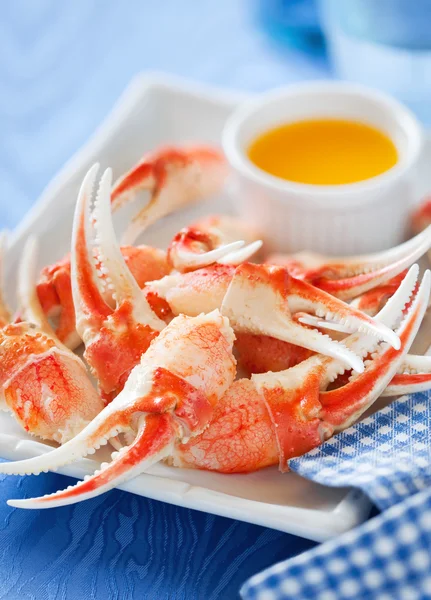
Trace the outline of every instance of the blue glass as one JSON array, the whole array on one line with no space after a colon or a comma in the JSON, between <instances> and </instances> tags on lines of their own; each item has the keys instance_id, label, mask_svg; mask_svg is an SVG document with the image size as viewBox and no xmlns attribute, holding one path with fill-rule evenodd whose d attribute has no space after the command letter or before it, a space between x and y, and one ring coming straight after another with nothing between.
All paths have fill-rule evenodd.
<instances>
[{"instance_id":1,"label":"blue glass","mask_svg":"<svg viewBox=\"0 0 431 600\"><path fill-rule=\"evenodd\" d=\"M431 0L348 0L321 0L324 14L326 13L328 19L333 20L348 35L377 43L404 49L416 50L431 49Z\"/></svg>"},{"instance_id":2,"label":"blue glass","mask_svg":"<svg viewBox=\"0 0 431 600\"><path fill-rule=\"evenodd\" d=\"M316 0L258 0L258 17L262 25L273 39L277 42L305 50L311 53L322 53L324 46L324 40L320 26L318 9Z\"/></svg>"},{"instance_id":3,"label":"blue glass","mask_svg":"<svg viewBox=\"0 0 431 600\"><path fill-rule=\"evenodd\" d=\"M431 125L431 25L431 0L327 0L320 0L321 21L327 39L329 52L335 73L340 78L381 89L392 94L408 105L426 124Z\"/></svg>"}]
</instances>

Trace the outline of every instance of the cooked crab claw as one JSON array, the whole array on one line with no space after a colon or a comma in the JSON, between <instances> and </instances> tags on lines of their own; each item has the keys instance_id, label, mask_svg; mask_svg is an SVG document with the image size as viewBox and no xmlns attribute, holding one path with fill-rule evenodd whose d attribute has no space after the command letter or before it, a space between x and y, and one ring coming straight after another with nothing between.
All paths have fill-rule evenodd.
<instances>
[{"instance_id":1,"label":"cooked crab claw","mask_svg":"<svg viewBox=\"0 0 431 600\"><path fill-rule=\"evenodd\" d=\"M81 360L64 346L57 338L47 322L37 297L34 282L34 263L37 252L36 239L28 239L23 251L18 276L19 322L6 325L0 329L0 350L1 362L0 385L3 408L12 412L18 422L26 431L43 439L63 443L71 438L88 424L103 408L103 404L87 375L85 367Z\"/></svg>"},{"instance_id":2,"label":"cooked crab claw","mask_svg":"<svg viewBox=\"0 0 431 600\"><path fill-rule=\"evenodd\" d=\"M320 354L314 354L295 366L274 372L270 371L235 381L217 405L210 426L197 436L184 443L176 445L173 460L175 466L197 468L227 473L249 472L278 463L281 471L288 471L290 459L299 456L320 445L337 431L346 427L363 413L378 397L383 385L390 377L408 346L420 321L430 283L425 279L416 305L408 315L406 324L400 323L417 290L418 267L414 265L394 295L377 317L388 327L398 328L403 340L403 348L396 351L372 336L361 333L352 334L344 340L349 349L359 356L367 357L365 373L355 375L345 384L346 366L338 360ZM335 394L325 392L329 385L338 387Z\"/></svg>"},{"instance_id":3,"label":"cooked crab claw","mask_svg":"<svg viewBox=\"0 0 431 600\"><path fill-rule=\"evenodd\" d=\"M76 331L75 311L72 297L70 252L60 260L43 268L40 273L36 287L39 299L46 317L50 320L57 336L71 350L75 349L83 342ZM138 246L122 246L121 250L128 267L141 289L147 281L156 280L168 274L171 270L165 251L146 245ZM110 304L113 299L109 299Z\"/></svg>"},{"instance_id":4,"label":"cooked crab claw","mask_svg":"<svg viewBox=\"0 0 431 600\"><path fill-rule=\"evenodd\" d=\"M371 316L375 316L387 301L395 292L403 279L405 271L391 279L387 282L368 291L354 299L350 304L352 306Z\"/></svg>"},{"instance_id":5,"label":"cooked crab claw","mask_svg":"<svg viewBox=\"0 0 431 600\"><path fill-rule=\"evenodd\" d=\"M368 333L399 348L400 342L396 334L389 328L354 309L326 293L290 276L284 268L263 266L244 263L237 268L222 303L221 312L229 317L231 323L236 331L267 335L339 359L360 373L363 369L362 360L342 344L317 331L306 328L292 318L295 313L306 311L316 313L323 319L336 322L343 325L344 331L354 330Z\"/></svg>"},{"instance_id":6,"label":"cooked crab claw","mask_svg":"<svg viewBox=\"0 0 431 600\"><path fill-rule=\"evenodd\" d=\"M108 401L120 391L131 370L139 361L141 356L147 349L151 341L165 325L153 312L128 267L116 239L112 221L110 199L112 170L107 169L102 176L91 212L90 207L98 168L96 164L86 175L78 197L72 235L71 272L73 300L76 314L76 328L85 345L85 357L98 381L101 394Z\"/></svg>"},{"instance_id":7,"label":"cooked crab claw","mask_svg":"<svg viewBox=\"0 0 431 600\"><path fill-rule=\"evenodd\" d=\"M257 240L244 246L237 251L228 253L222 258L217 261L220 264L224 264L237 265L248 260L262 248L263 242L262 240Z\"/></svg>"},{"instance_id":8,"label":"cooked crab claw","mask_svg":"<svg viewBox=\"0 0 431 600\"><path fill-rule=\"evenodd\" d=\"M431 362L430 347L424 356L416 355L407 355L403 361L398 371L382 394L384 396L396 396L426 391L431 389Z\"/></svg>"},{"instance_id":9,"label":"cooked crab claw","mask_svg":"<svg viewBox=\"0 0 431 600\"><path fill-rule=\"evenodd\" d=\"M395 349L371 336L360 333L352 334L344 340L347 347L356 354L367 358L364 372L352 374L348 382L328 391L324 391L333 382L337 386L338 376L344 375L345 367L340 361L320 355L314 355L298 365L278 373L268 373L252 376L252 382L263 398L272 422L277 443L280 469L284 471L288 470L288 460L320 445L334 434L348 427L360 417L381 394L403 360L418 330L425 312L430 291L430 272L426 273L404 319L400 322L413 293L418 269L413 269L402 286L379 314L379 319L389 327L396 327L401 341L401 348Z\"/></svg>"},{"instance_id":10,"label":"cooked crab claw","mask_svg":"<svg viewBox=\"0 0 431 600\"><path fill-rule=\"evenodd\" d=\"M425 230L406 242L394 248L373 254L355 257L337 258L326 257L306 252L288 256L274 255L267 260L268 264L278 264L286 266L294 277L302 279L322 289L343 300L350 300L392 279L404 271L419 259L431 246L431 225Z\"/></svg>"},{"instance_id":11,"label":"cooked crab claw","mask_svg":"<svg viewBox=\"0 0 431 600\"><path fill-rule=\"evenodd\" d=\"M217 150L208 146L188 147L163 147L144 156L141 161L115 183L112 192L112 207L114 211L136 197L140 190L150 192L150 199L146 206L135 215L124 234L123 242L127 244L133 244L140 233L154 222L180 208L204 199L220 191L224 184L227 173L227 166L224 156Z\"/></svg>"},{"instance_id":12,"label":"cooked crab claw","mask_svg":"<svg viewBox=\"0 0 431 600\"><path fill-rule=\"evenodd\" d=\"M181 272L190 271L204 266L208 266L216 262L222 264L237 265L251 258L262 246L262 240L256 240L256 232L236 218L219 215L200 220L181 230L173 239L168 249L168 258L175 269Z\"/></svg>"},{"instance_id":13,"label":"cooked crab claw","mask_svg":"<svg viewBox=\"0 0 431 600\"><path fill-rule=\"evenodd\" d=\"M9 501L10 505L25 508L45 508L64 505L95 496L146 470L155 462L170 455L175 440L186 439L201 432L207 425L211 417L213 407L233 382L236 370L236 366L232 351L234 336L227 320L217 311L194 318L181 316L174 319L151 345L139 364L133 369L123 390L81 433L61 447L39 457L13 463L0 464L0 472L13 474L34 473L58 467L92 453L110 438L121 433L132 434L133 441L119 452L114 452L110 463L102 464L100 470L71 488L42 498Z\"/></svg>"},{"instance_id":14,"label":"cooked crab claw","mask_svg":"<svg viewBox=\"0 0 431 600\"><path fill-rule=\"evenodd\" d=\"M180 247L176 248L174 259L170 253L170 259L173 267L181 271L190 270L211 264L217 262L230 254L236 254L236 251L244 248L244 241L239 240L202 253L193 252Z\"/></svg>"},{"instance_id":15,"label":"cooked crab claw","mask_svg":"<svg viewBox=\"0 0 431 600\"><path fill-rule=\"evenodd\" d=\"M430 294L430 285L431 279L430 272L426 270L418 291L406 315L397 330L402 346L397 350L388 346L380 346L376 351L371 353L370 358L365 361L366 368L363 374L353 376L347 384L338 389L321 393L321 401L323 408L322 414L326 422L330 424L336 432L344 429L354 422L384 391L401 365L418 331L426 311ZM352 340L350 347L360 345L360 341Z\"/></svg>"}]
</instances>

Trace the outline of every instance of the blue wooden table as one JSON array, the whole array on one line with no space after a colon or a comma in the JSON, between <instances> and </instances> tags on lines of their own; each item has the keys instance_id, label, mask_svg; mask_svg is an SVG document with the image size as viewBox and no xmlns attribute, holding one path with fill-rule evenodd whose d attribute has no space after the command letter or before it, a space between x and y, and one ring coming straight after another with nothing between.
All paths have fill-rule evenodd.
<instances>
[{"instance_id":1,"label":"blue wooden table","mask_svg":"<svg viewBox=\"0 0 431 600\"><path fill-rule=\"evenodd\" d=\"M51 178L102 121L132 77L143 69L158 69L221 86L256 91L298 80L328 76L325 59L310 57L272 42L256 19L256 3L251 0L159 0L76 0L67 3L56 0L16 0L1 3L0 32L0 218L2 227L14 228ZM205 600L236 598L240 585L251 575L277 561L311 547L312 543L286 534L133 496L116 490L76 506L43 511L20 511L7 507L6 498L42 495L65 487L71 482L63 476L51 474L22 478L2 478L0 488L0 600L109 599Z\"/></svg>"}]
</instances>

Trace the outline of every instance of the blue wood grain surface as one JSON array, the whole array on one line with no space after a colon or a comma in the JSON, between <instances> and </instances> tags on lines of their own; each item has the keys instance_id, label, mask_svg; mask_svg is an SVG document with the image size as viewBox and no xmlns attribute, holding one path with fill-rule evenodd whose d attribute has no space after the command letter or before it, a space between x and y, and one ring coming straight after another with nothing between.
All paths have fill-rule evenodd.
<instances>
[{"instance_id":1,"label":"blue wood grain surface","mask_svg":"<svg viewBox=\"0 0 431 600\"><path fill-rule=\"evenodd\" d=\"M0 226L14 228L54 174L100 124L132 77L143 69L158 69L214 84L255 91L301 79L323 77L328 73L323 59L310 59L302 54L273 44L256 21L256 2L249 0L72 0L3 0L0 4ZM7 507L6 498L41 495L67 486L71 481L60 475L50 474L24 478L0 478L0 600L114 599L201 600L236 598L241 584L255 572L310 547L312 543L275 531L164 504L116 491L76 506L42 511L20 511Z\"/></svg>"}]
</instances>

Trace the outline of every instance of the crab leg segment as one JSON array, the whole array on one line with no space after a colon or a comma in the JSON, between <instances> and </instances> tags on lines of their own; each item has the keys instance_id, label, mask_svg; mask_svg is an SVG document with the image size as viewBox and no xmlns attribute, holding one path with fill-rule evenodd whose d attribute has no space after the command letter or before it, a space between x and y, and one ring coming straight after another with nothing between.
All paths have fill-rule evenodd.
<instances>
[{"instance_id":1,"label":"crab leg segment","mask_svg":"<svg viewBox=\"0 0 431 600\"><path fill-rule=\"evenodd\" d=\"M71 259L73 300L75 305L77 329L86 347L85 356L97 379L104 398L108 401L121 390L130 371L139 361L141 354L146 351L151 341L165 325L153 312L128 268L115 237L112 222L110 204L111 170L107 170L102 177L92 215L89 206L97 171L97 165L89 171L84 181L78 198L72 236L72 254Z\"/></svg>"},{"instance_id":2,"label":"crab leg segment","mask_svg":"<svg viewBox=\"0 0 431 600\"><path fill-rule=\"evenodd\" d=\"M71 489L43 498L18 502L17 506L28 508L39 508L72 503L100 493L146 469L157 460L171 453L173 441L196 435L206 427L212 415L213 407L233 382L236 369L232 350L234 335L227 321L217 312L194 318L178 317L155 339L139 364L133 369L123 390L81 433L61 447L39 457L15 463L0 464L1 473L33 473L56 468L93 452L110 438L121 432L133 434L134 439L130 446L113 455L113 462L101 466L101 471Z\"/></svg>"},{"instance_id":3,"label":"crab leg segment","mask_svg":"<svg viewBox=\"0 0 431 600\"><path fill-rule=\"evenodd\" d=\"M420 258L431 246L431 225L429 227L408 241L394 248L379 253L342 259L325 257L308 253L301 253L287 257L274 255L268 259L269 263L286 265L294 276L305 280L339 298L345 300L350 300L392 279L401 273Z\"/></svg>"},{"instance_id":4,"label":"crab leg segment","mask_svg":"<svg viewBox=\"0 0 431 600\"><path fill-rule=\"evenodd\" d=\"M173 148L166 147L145 155L141 161L115 183L111 198L114 211L135 197L138 190L145 190L150 192L150 199L148 203L134 218L124 234L124 243L132 244L143 230L162 217L178 209L203 199L218 192L223 187L227 171L226 162L222 154L215 149L203 146L184 148Z\"/></svg>"}]
</instances>

